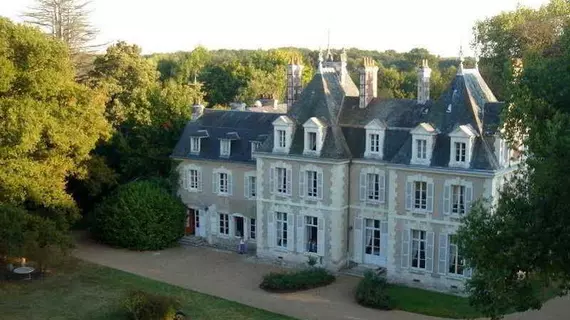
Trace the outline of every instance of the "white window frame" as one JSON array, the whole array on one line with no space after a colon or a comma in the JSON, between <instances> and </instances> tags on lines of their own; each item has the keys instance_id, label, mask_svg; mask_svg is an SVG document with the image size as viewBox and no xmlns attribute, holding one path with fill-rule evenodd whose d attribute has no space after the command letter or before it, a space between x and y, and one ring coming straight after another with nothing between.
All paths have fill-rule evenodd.
<instances>
[{"instance_id":1,"label":"white window frame","mask_svg":"<svg viewBox=\"0 0 570 320\"><path fill-rule=\"evenodd\" d=\"M386 175L385 171L372 167L361 169L360 174L360 201L373 204L380 204L386 202ZM370 177L378 176L378 199L370 198L370 194L376 194L370 189L372 182L370 181Z\"/></svg>"},{"instance_id":2,"label":"white window frame","mask_svg":"<svg viewBox=\"0 0 570 320\"><path fill-rule=\"evenodd\" d=\"M231 196L233 193L233 179L232 172L222 167L214 170L213 173L213 184L212 182L213 193L222 196ZM224 191L222 188L222 175L226 175L226 180L225 182L226 188Z\"/></svg>"},{"instance_id":3,"label":"white window frame","mask_svg":"<svg viewBox=\"0 0 570 320\"><path fill-rule=\"evenodd\" d=\"M432 157L435 140L438 133L431 125L426 123L422 123L412 130L410 132L412 136L412 156L409 164L416 165L430 165ZM425 140L425 146L424 142L419 142Z\"/></svg>"},{"instance_id":4,"label":"white window frame","mask_svg":"<svg viewBox=\"0 0 570 320\"><path fill-rule=\"evenodd\" d=\"M324 125L320 120L315 117L312 117L306 121L303 125L304 131L304 149L303 153L306 155L319 155L321 151L324 140L324 135L326 127ZM313 136L315 140L314 143L311 141ZM314 150L312 147L314 144Z\"/></svg>"},{"instance_id":5,"label":"white window frame","mask_svg":"<svg viewBox=\"0 0 570 320\"><path fill-rule=\"evenodd\" d=\"M427 260L428 255L427 244L427 232L423 230L415 229L411 229L410 234L411 232L411 245L410 243L411 248L410 252L411 260L410 265L412 269L425 270L427 269ZM423 249L424 257L423 261L425 266L421 267L422 258L421 260L422 246L423 243ZM417 260L417 266L414 266L414 257L417 252L418 257ZM416 243L417 244L415 249L414 247ZM423 239L421 238L423 234Z\"/></svg>"},{"instance_id":6,"label":"white window frame","mask_svg":"<svg viewBox=\"0 0 570 320\"><path fill-rule=\"evenodd\" d=\"M251 144L251 157L253 160L253 154L258 150L262 143L259 141L251 141L250 146Z\"/></svg>"},{"instance_id":7,"label":"white window frame","mask_svg":"<svg viewBox=\"0 0 570 320\"><path fill-rule=\"evenodd\" d=\"M288 164L281 161L272 164L269 170L269 182L271 193L276 195L288 197L292 196L292 167ZM279 172L283 169L285 173L285 189L282 184L281 187L279 184L284 182L279 180L284 177L279 177Z\"/></svg>"},{"instance_id":8,"label":"white window frame","mask_svg":"<svg viewBox=\"0 0 570 320\"><path fill-rule=\"evenodd\" d=\"M364 157L366 158L383 159L383 148L385 136L386 126L384 123L376 119L374 119L365 126L366 133L365 142L365 150Z\"/></svg>"},{"instance_id":9,"label":"white window frame","mask_svg":"<svg viewBox=\"0 0 570 320\"><path fill-rule=\"evenodd\" d=\"M182 180L184 189L190 192L202 192L202 172L201 167L196 166L192 164L185 166L182 172L184 176ZM193 181L192 172L196 172L196 179L197 180Z\"/></svg>"},{"instance_id":10,"label":"white window frame","mask_svg":"<svg viewBox=\"0 0 570 320\"><path fill-rule=\"evenodd\" d=\"M283 115L276 119L273 123L274 131L274 141L273 152L278 153L288 153L290 149L291 143L292 138L295 125L294 126L294 121L287 116Z\"/></svg>"},{"instance_id":11,"label":"white window frame","mask_svg":"<svg viewBox=\"0 0 570 320\"><path fill-rule=\"evenodd\" d=\"M469 125L463 125L459 126L449 134L450 140L450 155L449 166L452 167L469 168L472 158L473 153L474 141L477 136L477 134L473 128ZM461 152L461 148L460 146L465 146L464 152ZM464 153L466 155L464 157L460 154ZM459 159L457 158L458 152L460 156Z\"/></svg>"},{"instance_id":12,"label":"white window frame","mask_svg":"<svg viewBox=\"0 0 570 320\"><path fill-rule=\"evenodd\" d=\"M304 218L304 231L303 229L304 237L304 251L308 253L318 254L319 252L318 247L319 249L319 218L314 216L310 216L306 215ZM310 235L309 228L310 228L315 230L316 238L311 240L309 236ZM310 239L312 242L314 239L314 244L309 243Z\"/></svg>"},{"instance_id":13,"label":"white window frame","mask_svg":"<svg viewBox=\"0 0 570 320\"><path fill-rule=\"evenodd\" d=\"M405 204L406 210L415 213L425 214L428 213L433 213L434 207L434 183L433 179L422 175L414 175L412 176L408 176L406 180L406 189L405 196L406 194ZM422 208L420 198L420 208L416 208L416 183L418 182L426 183L425 184L426 189L425 192L426 197L425 202L425 208Z\"/></svg>"},{"instance_id":14,"label":"white window frame","mask_svg":"<svg viewBox=\"0 0 570 320\"><path fill-rule=\"evenodd\" d=\"M457 243L452 241L456 236L449 233L447 243L448 243L447 256L448 260L447 269L447 273L454 276L463 277L466 275L467 267L464 259L459 253L459 247ZM453 272L451 269L452 266L451 259L454 259L455 263L455 269ZM452 251L456 251L453 256ZM461 268L461 272L458 272L460 268Z\"/></svg>"},{"instance_id":15,"label":"white window frame","mask_svg":"<svg viewBox=\"0 0 570 320\"><path fill-rule=\"evenodd\" d=\"M255 171L251 171L244 174L244 194L245 198L250 199L256 199L257 193L257 184L256 173Z\"/></svg>"},{"instance_id":16,"label":"white window frame","mask_svg":"<svg viewBox=\"0 0 570 320\"><path fill-rule=\"evenodd\" d=\"M289 223L288 218L288 213L284 212L279 212L279 211L275 213L275 238L276 236L275 243L277 248L288 250L289 233L290 232L288 224Z\"/></svg>"},{"instance_id":17,"label":"white window frame","mask_svg":"<svg viewBox=\"0 0 570 320\"><path fill-rule=\"evenodd\" d=\"M223 157L229 157L231 154L231 140L229 139L220 139L220 156Z\"/></svg>"},{"instance_id":18,"label":"white window frame","mask_svg":"<svg viewBox=\"0 0 570 320\"><path fill-rule=\"evenodd\" d=\"M451 185L451 214L456 215L464 215L466 212L466 187L462 185Z\"/></svg>"},{"instance_id":19,"label":"white window frame","mask_svg":"<svg viewBox=\"0 0 570 320\"><path fill-rule=\"evenodd\" d=\"M323 176L323 170L319 167L311 164L302 166L299 171L299 196L308 200L322 200L323 198L324 187L323 186L324 181ZM316 189L311 192L310 174L314 175L314 179L316 179Z\"/></svg>"},{"instance_id":20,"label":"white window frame","mask_svg":"<svg viewBox=\"0 0 570 320\"><path fill-rule=\"evenodd\" d=\"M230 236L230 231L231 233L230 226L230 215L227 213L219 213L218 218L218 226L217 226L219 234L225 236Z\"/></svg>"},{"instance_id":21,"label":"white window frame","mask_svg":"<svg viewBox=\"0 0 570 320\"><path fill-rule=\"evenodd\" d=\"M425 181L414 181L413 184L413 209L416 211L427 211L427 182ZM419 193L419 198L418 196Z\"/></svg>"},{"instance_id":22,"label":"white window frame","mask_svg":"<svg viewBox=\"0 0 570 320\"><path fill-rule=\"evenodd\" d=\"M455 178L453 179L447 179L444 181L443 192L443 206L442 210L445 215L450 215L453 217L459 217L469 213L473 199L473 182L465 179L459 178ZM454 196L454 190L458 187L464 188L463 199L463 212L460 210L454 211L454 201L456 200ZM461 199L457 199L457 202L460 204Z\"/></svg>"},{"instance_id":23,"label":"white window frame","mask_svg":"<svg viewBox=\"0 0 570 320\"><path fill-rule=\"evenodd\" d=\"M201 138L199 137L190 137L191 143L190 153L193 154L199 154L201 149Z\"/></svg>"}]
</instances>

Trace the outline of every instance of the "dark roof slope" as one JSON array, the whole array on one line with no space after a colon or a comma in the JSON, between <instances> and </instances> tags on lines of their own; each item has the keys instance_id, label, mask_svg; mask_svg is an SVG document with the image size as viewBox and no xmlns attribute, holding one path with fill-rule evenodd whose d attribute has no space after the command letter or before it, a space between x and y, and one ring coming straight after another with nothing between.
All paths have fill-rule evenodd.
<instances>
[{"instance_id":1,"label":"dark roof slope","mask_svg":"<svg viewBox=\"0 0 570 320\"><path fill-rule=\"evenodd\" d=\"M188 122L171 156L175 158L200 159L219 159L243 162L254 162L251 158L251 142L267 138L267 133L272 131L272 122L282 114L239 111L208 110L197 120ZM190 154L190 136L196 136L197 132L207 130L208 137L201 139L201 149L199 155ZM220 139L231 139L231 152L229 157L220 157Z\"/></svg>"}]
</instances>

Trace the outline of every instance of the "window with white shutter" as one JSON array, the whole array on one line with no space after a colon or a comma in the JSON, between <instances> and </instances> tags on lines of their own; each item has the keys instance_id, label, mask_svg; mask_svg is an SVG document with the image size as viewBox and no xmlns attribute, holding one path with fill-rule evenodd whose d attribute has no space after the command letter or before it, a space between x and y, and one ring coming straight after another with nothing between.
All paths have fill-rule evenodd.
<instances>
[{"instance_id":1,"label":"window with white shutter","mask_svg":"<svg viewBox=\"0 0 570 320\"><path fill-rule=\"evenodd\" d=\"M406 269L409 268L410 258L410 236L411 230L407 229L401 231L402 246L401 259L401 267Z\"/></svg>"},{"instance_id":2,"label":"window with white shutter","mask_svg":"<svg viewBox=\"0 0 570 320\"><path fill-rule=\"evenodd\" d=\"M444 275L446 274L447 264L447 259L448 235L445 233L440 233L439 236L438 257L438 273Z\"/></svg>"},{"instance_id":3,"label":"window with white shutter","mask_svg":"<svg viewBox=\"0 0 570 320\"><path fill-rule=\"evenodd\" d=\"M411 229L411 254L412 260L411 267L418 269L426 269L427 249L427 238L426 231L421 230L417 230Z\"/></svg>"}]
</instances>

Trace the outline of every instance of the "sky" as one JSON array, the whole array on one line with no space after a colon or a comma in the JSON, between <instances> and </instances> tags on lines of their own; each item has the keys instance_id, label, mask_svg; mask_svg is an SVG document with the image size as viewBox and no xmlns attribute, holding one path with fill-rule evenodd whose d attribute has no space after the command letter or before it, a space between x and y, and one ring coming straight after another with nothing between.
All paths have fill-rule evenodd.
<instances>
[{"instance_id":1,"label":"sky","mask_svg":"<svg viewBox=\"0 0 570 320\"><path fill-rule=\"evenodd\" d=\"M201 44L209 49L229 48L234 49L264 49L288 46L304 47L314 49L327 47L329 31L331 48L354 47L362 49L408 51L415 47L423 47L436 54L449 57L458 55L460 44L464 46L467 55L472 54L468 48L472 35L472 27L476 21L498 14L502 11L515 9L518 4L531 7L538 7L549 0L353 0L347 1L319 0L91 0L92 22L100 31L97 43L111 43L121 40L139 45L145 54L157 52L188 51ZM0 14L18 22L22 22L21 13L33 4L35 0L0 0Z\"/></svg>"}]
</instances>

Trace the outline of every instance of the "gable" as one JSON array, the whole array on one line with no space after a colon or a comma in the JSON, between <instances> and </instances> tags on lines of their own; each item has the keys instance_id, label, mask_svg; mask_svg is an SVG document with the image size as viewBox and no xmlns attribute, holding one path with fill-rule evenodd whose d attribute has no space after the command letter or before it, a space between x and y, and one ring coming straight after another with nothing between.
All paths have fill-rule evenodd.
<instances>
[{"instance_id":1,"label":"gable","mask_svg":"<svg viewBox=\"0 0 570 320\"><path fill-rule=\"evenodd\" d=\"M450 137L463 138L470 138L478 136L478 135L474 128L469 124L465 125L460 125L455 128L449 135Z\"/></svg>"},{"instance_id":2,"label":"gable","mask_svg":"<svg viewBox=\"0 0 570 320\"><path fill-rule=\"evenodd\" d=\"M312 117L308 119L303 125L304 128L313 128L318 129L322 128L326 126L324 122L316 117Z\"/></svg>"},{"instance_id":3,"label":"gable","mask_svg":"<svg viewBox=\"0 0 570 320\"><path fill-rule=\"evenodd\" d=\"M378 119L374 119L368 123L365 127L365 129L370 130L385 130L387 127L384 121L382 121Z\"/></svg>"},{"instance_id":4,"label":"gable","mask_svg":"<svg viewBox=\"0 0 570 320\"><path fill-rule=\"evenodd\" d=\"M288 126L294 123L292 119L285 115L281 115L275 120L271 123L275 126Z\"/></svg>"},{"instance_id":5,"label":"gable","mask_svg":"<svg viewBox=\"0 0 570 320\"><path fill-rule=\"evenodd\" d=\"M431 124L427 123L423 122L425 123L421 123L409 132L412 134L428 135L432 135L437 134L437 131L436 130Z\"/></svg>"}]
</instances>

